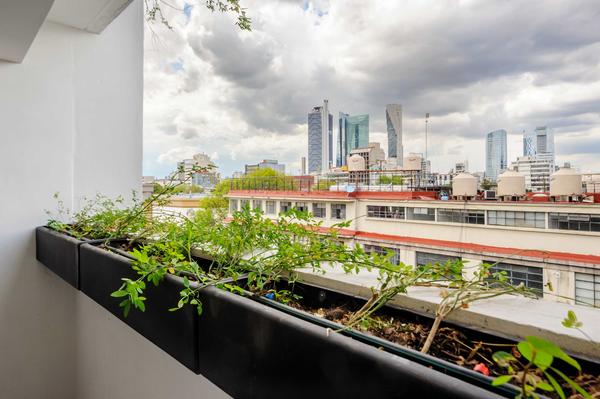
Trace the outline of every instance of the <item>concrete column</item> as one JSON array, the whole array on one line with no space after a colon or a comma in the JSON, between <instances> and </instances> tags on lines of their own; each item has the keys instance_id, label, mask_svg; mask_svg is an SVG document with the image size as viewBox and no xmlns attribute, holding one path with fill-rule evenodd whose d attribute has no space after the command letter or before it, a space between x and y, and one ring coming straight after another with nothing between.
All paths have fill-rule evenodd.
<instances>
[{"instance_id":1,"label":"concrete column","mask_svg":"<svg viewBox=\"0 0 600 399\"><path fill-rule=\"evenodd\" d=\"M574 304L575 290L575 272L561 271L550 268L544 268L543 276L544 290L543 299L556 302Z\"/></svg>"}]
</instances>

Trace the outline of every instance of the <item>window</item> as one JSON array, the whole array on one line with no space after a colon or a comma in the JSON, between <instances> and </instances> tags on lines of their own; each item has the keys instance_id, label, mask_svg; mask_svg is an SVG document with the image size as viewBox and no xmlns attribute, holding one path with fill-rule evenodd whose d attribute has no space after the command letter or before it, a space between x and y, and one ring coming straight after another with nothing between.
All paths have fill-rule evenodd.
<instances>
[{"instance_id":1,"label":"window","mask_svg":"<svg viewBox=\"0 0 600 399\"><path fill-rule=\"evenodd\" d=\"M397 219L405 219L405 207L389 206L377 206L367 205L367 216L370 217L380 218Z\"/></svg>"},{"instance_id":2,"label":"window","mask_svg":"<svg viewBox=\"0 0 600 399\"><path fill-rule=\"evenodd\" d=\"M453 209L438 209L437 221L440 222L465 223L470 224L485 224L485 215L483 210L475 210Z\"/></svg>"},{"instance_id":3,"label":"window","mask_svg":"<svg viewBox=\"0 0 600 399\"><path fill-rule=\"evenodd\" d=\"M275 205L276 205L275 201L269 200L268 199L265 203L266 209L266 214L275 214Z\"/></svg>"},{"instance_id":4,"label":"window","mask_svg":"<svg viewBox=\"0 0 600 399\"><path fill-rule=\"evenodd\" d=\"M243 211L245 208L249 208L250 204L250 200L246 199L242 199L240 202L241 208Z\"/></svg>"},{"instance_id":5,"label":"window","mask_svg":"<svg viewBox=\"0 0 600 399\"><path fill-rule=\"evenodd\" d=\"M461 258L457 256L453 256L441 254L421 252L416 252L416 262L417 266L423 266L431 264L439 264L443 265L449 261L461 260Z\"/></svg>"},{"instance_id":6,"label":"window","mask_svg":"<svg viewBox=\"0 0 600 399\"><path fill-rule=\"evenodd\" d=\"M331 204L331 218L334 219L345 219L346 217L346 205L344 204Z\"/></svg>"},{"instance_id":7,"label":"window","mask_svg":"<svg viewBox=\"0 0 600 399\"><path fill-rule=\"evenodd\" d=\"M460 261L461 259L460 257L441 254L421 252L416 252L416 263L417 269L421 268L428 265L444 265L449 262ZM452 273L448 275L443 277L448 280L452 280L456 278Z\"/></svg>"},{"instance_id":8,"label":"window","mask_svg":"<svg viewBox=\"0 0 600 399\"><path fill-rule=\"evenodd\" d=\"M543 286L543 269L539 267L533 267L502 263L497 263L490 260L483 262L494 266L490 267L490 272L505 272L510 284L516 286L522 283L527 287L535 291L540 296L542 296Z\"/></svg>"},{"instance_id":9,"label":"window","mask_svg":"<svg viewBox=\"0 0 600 399\"><path fill-rule=\"evenodd\" d=\"M435 209L431 208L423 208L420 207L416 208L407 208L407 220L418 220L431 221L435 221Z\"/></svg>"},{"instance_id":10,"label":"window","mask_svg":"<svg viewBox=\"0 0 600 399\"><path fill-rule=\"evenodd\" d=\"M549 228L554 229L600 232L600 215L563 213L549 213Z\"/></svg>"},{"instance_id":11,"label":"window","mask_svg":"<svg viewBox=\"0 0 600 399\"><path fill-rule=\"evenodd\" d=\"M291 202L285 201L281 201L280 204L280 213L284 213L291 209Z\"/></svg>"},{"instance_id":12,"label":"window","mask_svg":"<svg viewBox=\"0 0 600 399\"><path fill-rule=\"evenodd\" d=\"M326 216L326 205L323 203L313 203L313 216L316 218L325 218Z\"/></svg>"},{"instance_id":13,"label":"window","mask_svg":"<svg viewBox=\"0 0 600 399\"><path fill-rule=\"evenodd\" d=\"M255 199L253 200L252 201L252 205L253 209L262 211L262 200L259 200Z\"/></svg>"},{"instance_id":14,"label":"window","mask_svg":"<svg viewBox=\"0 0 600 399\"><path fill-rule=\"evenodd\" d=\"M230 212L233 213L237 211L238 209L238 200L236 199L230 199Z\"/></svg>"},{"instance_id":15,"label":"window","mask_svg":"<svg viewBox=\"0 0 600 399\"><path fill-rule=\"evenodd\" d=\"M512 226L517 227L545 228L545 213L541 212L504 211L488 211L488 225Z\"/></svg>"},{"instance_id":16,"label":"window","mask_svg":"<svg viewBox=\"0 0 600 399\"><path fill-rule=\"evenodd\" d=\"M306 202L296 202L295 207L298 211L304 212L308 212L308 206Z\"/></svg>"},{"instance_id":17,"label":"window","mask_svg":"<svg viewBox=\"0 0 600 399\"><path fill-rule=\"evenodd\" d=\"M575 273L575 300L576 304L589 305L600 307L600 275L596 275L584 273Z\"/></svg>"},{"instance_id":18,"label":"window","mask_svg":"<svg viewBox=\"0 0 600 399\"><path fill-rule=\"evenodd\" d=\"M365 252L370 254L372 253L376 253L382 256L387 256L390 251L394 254L390 259L390 262L395 265L398 265L400 262L400 249L394 248L384 247L375 245L371 245L365 244L364 247Z\"/></svg>"}]
</instances>

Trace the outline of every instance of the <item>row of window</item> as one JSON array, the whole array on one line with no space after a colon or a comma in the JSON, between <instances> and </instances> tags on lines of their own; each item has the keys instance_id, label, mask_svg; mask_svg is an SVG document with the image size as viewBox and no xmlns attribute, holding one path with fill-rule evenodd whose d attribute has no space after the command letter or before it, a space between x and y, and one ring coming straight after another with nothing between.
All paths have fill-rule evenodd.
<instances>
[{"instance_id":1,"label":"row of window","mask_svg":"<svg viewBox=\"0 0 600 399\"><path fill-rule=\"evenodd\" d=\"M542 229L546 228L546 213L542 212L522 211L511 211L489 210L487 214L487 224L500 226L538 228ZM436 208L368 205L367 210L367 217L387 219L425 221L436 221ZM600 215L564 213L548 213L548 229L600 232ZM437 222L461 223L482 225L486 224L485 210L437 208ZM317 203L297 202L293 205L291 201L280 201L280 212L286 212L294 206L298 210L310 212L317 218L326 218L326 203ZM338 204L332 203L330 207L332 219L346 219L346 204ZM268 215L276 215L276 201L266 199L264 212ZM230 199L230 212L238 211L238 200ZM252 208L262 210L262 200L253 199ZM240 208L250 206L250 199L241 199Z\"/></svg>"},{"instance_id":2,"label":"row of window","mask_svg":"<svg viewBox=\"0 0 600 399\"><path fill-rule=\"evenodd\" d=\"M326 218L326 204L321 202L317 203L312 203L312 207L310 210L308 202L296 202L293 205L291 201L280 201L279 207L281 213L285 213L294 207L300 211L307 212L312 211L313 216L316 218ZM346 204L334 204L330 204L331 218L343 220L346 218ZM267 215L276 215L276 201L272 200L266 200L264 212ZM238 211L238 200L234 199L230 199L230 212L232 213ZM252 209L257 209L263 212L262 204L263 200L252 200ZM242 209L250 206L250 200L246 199L239 200L240 208Z\"/></svg>"},{"instance_id":3,"label":"row of window","mask_svg":"<svg viewBox=\"0 0 600 399\"><path fill-rule=\"evenodd\" d=\"M546 213L542 212L520 211L509 211L489 210L487 214L487 225L536 228L544 229L546 225ZM432 208L367 205L367 217L390 219L428 221L436 221L436 209ZM548 222L548 228L553 229L600 232L600 215L559 213L549 213ZM485 225L485 210L438 208L437 213L437 222L443 222Z\"/></svg>"},{"instance_id":4,"label":"row of window","mask_svg":"<svg viewBox=\"0 0 600 399\"><path fill-rule=\"evenodd\" d=\"M549 213L549 228L555 229L568 230L587 231L600 232L600 215L563 213Z\"/></svg>"}]
</instances>

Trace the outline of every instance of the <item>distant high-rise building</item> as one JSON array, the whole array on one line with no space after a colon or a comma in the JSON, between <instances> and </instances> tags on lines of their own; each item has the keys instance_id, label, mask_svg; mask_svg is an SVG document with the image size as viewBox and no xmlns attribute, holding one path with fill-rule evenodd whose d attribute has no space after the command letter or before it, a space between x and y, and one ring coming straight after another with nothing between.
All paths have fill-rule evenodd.
<instances>
[{"instance_id":1,"label":"distant high-rise building","mask_svg":"<svg viewBox=\"0 0 600 399\"><path fill-rule=\"evenodd\" d=\"M400 104L388 104L386 107L386 118L388 138L388 158L396 158L397 167L402 167L403 157L402 130L402 108Z\"/></svg>"},{"instance_id":2,"label":"distant high-rise building","mask_svg":"<svg viewBox=\"0 0 600 399\"><path fill-rule=\"evenodd\" d=\"M349 115L343 112L339 112L338 125L338 131L337 154L337 160L336 164L338 167L346 164L346 156L349 155L345 152L346 146L346 129L347 125L346 120Z\"/></svg>"},{"instance_id":3,"label":"distant high-rise building","mask_svg":"<svg viewBox=\"0 0 600 399\"><path fill-rule=\"evenodd\" d=\"M245 164L245 173L247 174L254 171L261 169L271 169L281 173L285 175L285 164L281 164L276 160L263 160L257 164Z\"/></svg>"},{"instance_id":4,"label":"distant high-rise building","mask_svg":"<svg viewBox=\"0 0 600 399\"><path fill-rule=\"evenodd\" d=\"M548 129L547 126L536 127L535 132L524 133L523 138L523 156L533 156L547 160L551 160L554 164L555 151L554 146L554 136L551 130Z\"/></svg>"},{"instance_id":5,"label":"distant high-rise building","mask_svg":"<svg viewBox=\"0 0 600 399\"><path fill-rule=\"evenodd\" d=\"M185 159L177 164L179 174L178 178L182 181L186 180L191 173L191 183L206 188L213 188L219 180L219 175L213 167L214 166L210 156L204 153L194 154L192 159ZM196 167L196 171L192 170Z\"/></svg>"},{"instance_id":6,"label":"distant high-rise building","mask_svg":"<svg viewBox=\"0 0 600 399\"><path fill-rule=\"evenodd\" d=\"M486 167L485 174L486 178L495 181L499 175L508 167L507 158L507 133L504 129L488 132L486 139Z\"/></svg>"},{"instance_id":7,"label":"distant high-rise building","mask_svg":"<svg viewBox=\"0 0 600 399\"><path fill-rule=\"evenodd\" d=\"M328 109L328 100L324 100L323 106L314 107L312 111L308 114L308 169L309 173L322 173L328 171L331 165L333 157L333 131L332 133L333 118Z\"/></svg>"},{"instance_id":8,"label":"distant high-rise building","mask_svg":"<svg viewBox=\"0 0 600 399\"><path fill-rule=\"evenodd\" d=\"M301 157L301 175L306 175L306 157Z\"/></svg>"},{"instance_id":9,"label":"distant high-rise building","mask_svg":"<svg viewBox=\"0 0 600 399\"><path fill-rule=\"evenodd\" d=\"M337 166L346 165L346 159L350 152L354 149L368 146L369 142L369 115L367 114L353 116L340 112L339 122Z\"/></svg>"},{"instance_id":10,"label":"distant high-rise building","mask_svg":"<svg viewBox=\"0 0 600 399\"><path fill-rule=\"evenodd\" d=\"M554 162L549 158L534 156L521 156L523 157L518 157L516 161L512 162L511 168L516 171L525 175L526 185L526 189L536 192L543 192L549 190L550 184L550 176L555 170Z\"/></svg>"}]
</instances>

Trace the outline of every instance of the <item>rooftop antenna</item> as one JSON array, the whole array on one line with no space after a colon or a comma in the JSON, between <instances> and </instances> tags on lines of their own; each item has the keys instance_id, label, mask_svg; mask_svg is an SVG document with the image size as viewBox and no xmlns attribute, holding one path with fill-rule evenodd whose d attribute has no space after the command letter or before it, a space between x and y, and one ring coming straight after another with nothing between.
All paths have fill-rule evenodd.
<instances>
[{"instance_id":1,"label":"rooftop antenna","mask_svg":"<svg viewBox=\"0 0 600 399\"><path fill-rule=\"evenodd\" d=\"M428 121L430 114L431 113L426 113L425 118L425 161L427 161L428 157Z\"/></svg>"}]
</instances>

